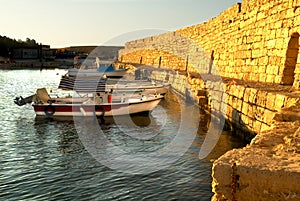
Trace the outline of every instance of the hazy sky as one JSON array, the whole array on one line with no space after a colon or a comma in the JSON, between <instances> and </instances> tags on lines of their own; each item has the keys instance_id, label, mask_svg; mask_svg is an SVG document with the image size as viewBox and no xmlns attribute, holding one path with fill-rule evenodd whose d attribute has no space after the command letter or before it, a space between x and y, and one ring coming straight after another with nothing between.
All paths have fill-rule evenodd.
<instances>
[{"instance_id":1,"label":"hazy sky","mask_svg":"<svg viewBox=\"0 0 300 201\"><path fill-rule=\"evenodd\" d=\"M241 0L0 0L1 5L0 9L1 35L16 39L26 40L26 38L34 39L40 43L51 45L52 48L59 47L65 47L73 45L124 45L125 41L174 30L201 23L219 15L220 13Z\"/></svg>"}]
</instances>

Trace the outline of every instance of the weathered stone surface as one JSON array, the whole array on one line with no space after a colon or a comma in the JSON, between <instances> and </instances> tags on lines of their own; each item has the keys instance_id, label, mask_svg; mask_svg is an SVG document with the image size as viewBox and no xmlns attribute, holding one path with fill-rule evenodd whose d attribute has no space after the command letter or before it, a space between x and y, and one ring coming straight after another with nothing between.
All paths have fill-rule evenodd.
<instances>
[{"instance_id":1,"label":"weathered stone surface","mask_svg":"<svg viewBox=\"0 0 300 201\"><path fill-rule=\"evenodd\" d=\"M300 110L299 93L295 91L286 92L290 90L288 86L270 85L254 82L246 82L242 80L223 78L224 87L218 87L218 82L213 82L213 77L204 85L206 90L202 87L201 95L207 96L198 96L198 102L200 106L205 107L208 102L212 108L212 111L216 112L224 105L225 110L220 110L226 118L237 130L237 134L247 139L252 135L251 131L257 134L250 145L245 148L228 152L216 161L213 168L213 190L215 194L212 200L229 200L233 198L240 200L296 200L300 198L300 188L298 180L300 177L300 143ZM184 96L185 89L202 81L196 81L201 78L186 79L185 75L173 75L171 80L177 84L171 85ZM239 179L237 182L236 193L232 194L232 165L236 162L236 173ZM165 82L166 73L156 72L152 76ZM217 99L220 95L223 99Z\"/></svg>"},{"instance_id":2,"label":"weathered stone surface","mask_svg":"<svg viewBox=\"0 0 300 201\"><path fill-rule=\"evenodd\" d=\"M300 0L284 0L280 1L260 0L243 0L242 4L237 4L227 9L218 16L204 23L163 34L125 43L125 49L119 51L119 61L136 65L149 65L159 68L171 69L178 72L169 76L168 80L176 91L183 96L189 95L203 107L214 112L221 112L237 131L238 135L248 139L256 134L250 145L242 149L230 151L216 161L213 167L213 190L215 194L212 200L300 200L300 188L299 184L300 174L300 136L299 132L300 111L299 92L295 91L300 89L300 64L299 43L300 21ZM166 73L159 72L152 72L151 79L166 81ZM222 77L222 84L216 77Z\"/></svg>"},{"instance_id":3,"label":"weathered stone surface","mask_svg":"<svg viewBox=\"0 0 300 201\"><path fill-rule=\"evenodd\" d=\"M298 181L300 178L300 164L299 149L300 151L299 131L300 121L289 123L278 123L273 129L256 136L252 141L250 145L242 149L229 151L215 162L213 168L213 187L215 194L213 200L229 200L234 197L237 200L300 200L300 184ZM239 175L235 185L235 193L232 193L232 188L233 164L236 163L234 175ZM295 130L295 133L290 134L291 130Z\"/></svg>"},{"instance_id":4,"label":"weathered stone surface","mask_svg":"<svg viewBox=\"0 0 300 201\"><path fill-rule=\"evenodd\" d=\"M211 200L230 200L233 198L236 200L267 200L265 201L274 200L300 200L300 187L299 185L300 173L295 164L299 164L299 161L296 156L292 158L290 154L286 160L282 160L282 157L286 157L285 154L274 155L265 148L246 148L242 150L233 150L227 153L214 163L213 172L213 177L218 179L213 181L213 187L215 194L214 198ZM234 175L232 170L233 162L237 164L236 168L236 172ZM238 180L234 183L232 180L232 175L238 176ZM232 193L233 189L232 186L236 186L235 193Z\"/></svg>"},{"instance_id":5,"label":"weathered stone surface","mask_svg":"<svg viewBox=\"0 0 300 201\"><path fill-rule=\"evenodd\" d=\"M125 49L119 52L119 61L138 63L149 65L158 65L161 57L161 66L169 67L175 70L187 70L191 72L198 71L202 73L211 73L233 78L272 83L286 83L295 87L299 88L298 80L295 79L299 73L300 59L296 60L299 50L299 38L300 26L299 13L296 14L298 3L292 3L288 0L276 1L277 6L271 1L260 0L255 2L243 0L242 4L236 4L220 14L218 17L212 19L205 23L185 28L172 32L125 43ZM294 60L292 66L286 65L294 74L286 74L283 61ZM212 59L217 68L210 69Z\"/></svg>"}]
</instances>

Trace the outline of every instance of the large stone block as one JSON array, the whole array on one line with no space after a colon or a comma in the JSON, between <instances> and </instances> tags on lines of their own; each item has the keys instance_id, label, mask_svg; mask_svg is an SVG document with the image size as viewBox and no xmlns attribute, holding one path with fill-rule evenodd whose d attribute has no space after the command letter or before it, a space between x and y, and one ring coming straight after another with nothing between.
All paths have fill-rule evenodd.
<instances>
[{"instance_id":1,"label":"large stone block","mask_svg":"<svg viewBox=\"0 0 300 201\"><path fill-rule=\"evenodd\" d=\"M271 38L270 36L270 38L267 42L267 47L268 49L272 49L275 48L276 44L276 40L274 39L275 37L275 35L273 39L273 37Z\"/></svg>"},{"instance_id":2,"label":"large stone block","mask_svg":"<svg viewBox=\"0 0 300 201\"><path fill-rule=\"evenodd\" d=\"M247 115L241 114L241 116L240 123L246 125L246 126L249 125L249 121L250 119Z\"/></svg>"},{"instance_id":3,"label":"large stone block","mask_svg":"<svg viewBox=\"0 0 300 201\"><path fill-rule=\"evenodd\" d=\"M251 89L249 88L245 88L245 92L243 98L244 102L249 102L249 97L251 93Z\"/></svg>"},{"instance_id":4,"label":"large stone block","mask_svg":"<svg viewBox=\"0 0 300 201\"><path fill-rule=\"evenodd\" d=\"M257 98L258 90L254 88L250 88L249 99L248 98L249 102L249 103L256 104Z\"/></svg>"},{"instance_id":5,"label":"large stone block","mask_svg":"<svg viewBox=\"0 0 300 201\"><path fill-rule=\"evenodd\" d=\"M276 112L272 111L266 109L264 112L264 117L263 122L269 126L271 126L274 122L273 120L276 114Z\"/></svg>"},{"instance_id":6,"label":"large stone block","mask_svg":"<svg viewBox=\"0 0 300 201\"><path fill-rule=\"evenodd\" d=\"M236 101L236 105L235 106L236 110L241 111L242 109L243 101L241 99L237 99Z\"/></svg>"},{"instance_id":7,"label":"large stone block","mask_svg":"<svg viewBox=\"0 0 300 201\"><path fill-rule=\"evenodd\" d=\"M270 110L274 111L275 109L274 104L275 106L275 102L276 94L272 93L267 93L266 99L266 103L265 107Z\"/></svg>"},{"instance_id":8,"label":"large stone block","mask_svg":"<svg viewBox=\"0 0 300 201\"><path fill-rule=\"evenodd\" d=\"M300 0L293 0L293 7L299 7L300 5Z\"/></svg>"},{"instance_id":9,"label":"large stone block","mask_svg":"<svg viewBox=\"0 0 300 201\"><path fill-rule=\"evenodd\" d=\"M265 91L259 90L257 94L257 99L256 104L261 107L265 107L266 106L267 96L267 92Z\"/></svg>"},{"instance_id":10,"label":"large stone block","mask_svg":"<svg viewBox=\"0 0 300 201\"><path fill-rule=\"evenodd\" d=\"M276 94L274 105L274 109L278 111L284 106L285 96L281 94Z\"/></svg>"},{"instance_id":11,"label":"large stone block","mask_svg":"<svg viewBox=\"0 0 300 201\"><path fill-rule=\"evenodd\" d=\"M249 104L247 102L243 102L242 106L242 110L241 110L244 115L247 115L248 113L249 108Z\"/></svg>"},{"instance_id":12,"label":"large stone block","mask_svg":"<svg viewBox=\"0 0 300 201\"><path fill-rule=\"evenodd\" d=\"M260 133L261 132L262 122L257 120L255 121L253 121L253 131L256 133Z\"/></svg>"}]
</instances>

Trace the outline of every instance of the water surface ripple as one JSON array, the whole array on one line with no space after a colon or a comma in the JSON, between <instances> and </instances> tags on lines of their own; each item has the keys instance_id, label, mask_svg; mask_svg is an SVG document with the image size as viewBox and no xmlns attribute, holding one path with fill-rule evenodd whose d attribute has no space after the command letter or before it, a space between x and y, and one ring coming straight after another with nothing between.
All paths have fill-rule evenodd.
<instances>
[{"instance_id":1,"label":"water surface ripple","mask_svg":"<svg viewBox=\"0 0 300 201\"><path fill-rule=\"evenodd\" d=\"M72 120L42 119L36 118L31 105L20 107L13 103L13 99L20 94L24 97L34 94L36 89L42 87L53 87L55 93L61 93L55 89L59 82L60 76L64 74L65 70L14 70L8 71L0 69L0 107L1 111L0 122L0 200L124 200L211 200L211 173L212 161L228 150L242 145L238 140L232 137L229 133L223 132L217 146L207 158L203 160L197 159L200 148L205 136L206 127L209 122L206 116L202 114L200 125L197 136L189 150L181 157L167 168L150 174L134 175L124 173L113 170L103 165L93 158L85 148L80 140ZM166 143L174 138L174 130L178 124L178 107L172 100L175 96L170 94L153 113L151 117L159 124L164 124L164 129L160 130L156 135L147 140L137 139L124 134L124 131L133 132L132 128L125 125L121 128L115 125L113 121L109 119L101 126L107 138L115 145L119 146L130 152L147 152L159 149ZM135 116L133 120L141 123L147 121L147 117ZM165 111L165 119L160 119L159 108ZM147 131L157 128L145 127Z\"/></svg>"}]
</instances>

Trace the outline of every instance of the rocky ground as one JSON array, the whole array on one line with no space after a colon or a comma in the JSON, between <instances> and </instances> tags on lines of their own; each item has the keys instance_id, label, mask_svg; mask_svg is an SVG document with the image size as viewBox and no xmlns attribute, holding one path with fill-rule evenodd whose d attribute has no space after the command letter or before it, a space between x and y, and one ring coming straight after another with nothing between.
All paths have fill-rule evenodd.
<instances>
[{"instance_id":1,"label":"rocky ground","mask_svg":"<svg viewBox=\"0 0 300 201\"><path fill-rule=\"evenodd\" d=\"M275 116L273 125L271 130L266 131L259 134L254 138L248 146L242 149L236 149L228 152L217 160L214 164L213 169L213 190L215 194L212 200L296 200L300 200L300 123L300 100L290 107L284 108Z\"/></svg>"}]
</instances>

